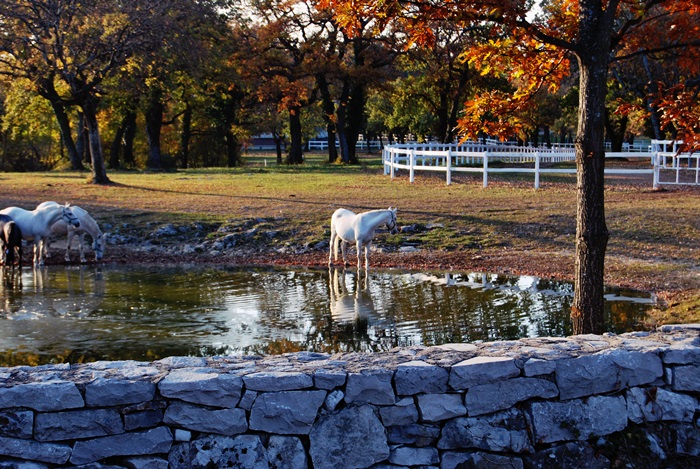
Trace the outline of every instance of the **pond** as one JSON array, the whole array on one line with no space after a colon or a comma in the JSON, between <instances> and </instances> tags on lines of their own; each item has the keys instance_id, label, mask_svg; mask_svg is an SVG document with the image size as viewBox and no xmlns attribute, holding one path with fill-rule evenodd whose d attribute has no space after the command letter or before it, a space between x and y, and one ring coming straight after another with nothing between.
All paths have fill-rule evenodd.
<instances>
[{"instance_id":1,"label":"pond","mask_svg":"<svg viewBox=\"0 0 700 469\"><path fill-rule=\"evenodd\" d=\"M104 265L98 266L27 268L13 278L4 277L0 315L0 366L124 359L147 361L175 355L194 356L276 354L303 350L320 352L388 350L396 346L431 345L542 336L564 336L570 334L569 311L573 296L573 284L534 277L515 277L476 273L417 272L397 270L370 270L369 274L358 275L356 269L297 269L200 267L193 265L158 267ZM608 331L619 332L641 329L646 312L655 302L648 294L610 290L606 300Z\"/></svg>"}]
</instances>

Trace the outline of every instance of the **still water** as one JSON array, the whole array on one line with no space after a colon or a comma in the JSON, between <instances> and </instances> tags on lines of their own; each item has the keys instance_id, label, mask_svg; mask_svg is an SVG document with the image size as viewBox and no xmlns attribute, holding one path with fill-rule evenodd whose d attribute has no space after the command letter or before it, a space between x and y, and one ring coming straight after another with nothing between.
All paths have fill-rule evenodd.
<instances>
[{"instance_id":1,"label":"still water","mask_svg":"<svg viewBox=\"0 0 700 469\"><path fill-rule=\"evenodd\" d=\"M25 268L20 277L4 278L0 311L0 366L104 360L151 360L173 355L275 354L302 350L322 352L351 351L382 351L401 345L423 345L570 334L569 312L573 294L573 284L532 277L514 277L475 273L416 272L393 270L374 270L358 276L356 269L336 269L208 268L194 266L158 267L107 266L53 267L35 270ZM608 331L620 332L637 329L654 300L647 295L631 292L611 291L607 298Z\"/></svg>"}]
</instances>

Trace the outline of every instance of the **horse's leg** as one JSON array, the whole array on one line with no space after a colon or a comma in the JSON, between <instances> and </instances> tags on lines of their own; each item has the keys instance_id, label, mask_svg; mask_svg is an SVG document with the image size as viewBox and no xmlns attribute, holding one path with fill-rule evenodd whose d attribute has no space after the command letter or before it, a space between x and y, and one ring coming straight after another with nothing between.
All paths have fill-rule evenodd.
<instances>
[{"instance_id":1,"label":"horse's leg","mask_svg":"<svg viewBox=\"0 0 700 469\"><path fill-rule=\"evenodd\" d=\"M79 247L80 261L81 263L85 263L87 262L84 254L84 243L85 233L83 232L82 234L78 235Z\"/></svg>"},{"instance_id":2,"label":"horse's leg","mask_svg":"<svg viewBox=\"0 0 700 469\"><path fill-rule=\"evenodd\" d=\"M43 244L41 239L37 237L34 241L33 262L35 266L39 266L44 265L42 254Z\"/></svg>"},{"instance_id":3,"label":"horse's leg","mask_svg":"<svg viewBox=\"0 0 700 469\"><path fill-rule=\"evenodd\" d=\"M346 252L348 243L344 240L342 240L341 243L341 249L344 265L346 267L350 265L347 260Z\"/></svg>"},{"instance_id":4,"label":"horse's leg","mask_svg":"<svg viewBox=\"0 0 700 469\"><path fill-rule=\"evenodd\" d=\"M337 262L337 242L338 240L337 235L333 229L331 229L331 235L329 248L329 252L328 265L330 266L332 263L333 254L335 251L335 259Z\"/></svg>"},{"instance_id":5,"label":"horse's leg","mask_svg":"<svg viewBox=\"0 0 700 469\"><path fill-rule=\"evenodd\" d=\"M50 251L49 253L50 247L50 239L47 237L42 244L43 254L44 258L50 258Z\"/></svg>"},{"instance_id":6,"label":"horse's leg","mask_svg":"<svg viewBox=\"0 0 700 469\"><path fill-rule=\"evenodd\" d=\"M361 256L362 250L363 248L362 243L363 242L358 239L356 242L357 260L357 264L358 272L361 267Z\"/></svg>"},{"instance_id":7,"label":"horse's leg","mask_svg":"<svg viewBox=\"0 0 700 469\"><path fill-rule=\"evenodd\" d=\"M70 249L74 235L74 232L68 230L67 235L66 246L66 250L64 258L66 262L70 262Z\"/></svg>"},{"instance_id":8,"label":"horse's leg","mask_svg":"<svg viewBox=\"0 0 700 469\"><path fill-rule=\"evenodd\" d=\"M369 254L371 243L371 241L370 241L366 243L364 248L365 252L365 270L368 271L369 269Z\"/></svg>"}]
</instances>

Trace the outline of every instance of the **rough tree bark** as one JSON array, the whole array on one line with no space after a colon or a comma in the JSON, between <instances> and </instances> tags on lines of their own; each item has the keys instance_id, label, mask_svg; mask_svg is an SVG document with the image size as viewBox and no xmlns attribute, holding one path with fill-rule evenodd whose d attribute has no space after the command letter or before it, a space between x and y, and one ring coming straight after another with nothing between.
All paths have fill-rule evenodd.
<instances>
[{"instance_id":1,"label":"rough tree bark","mask_svg":"<svg viewBox=\"0 0 700 469\"><path fill-rule=\"evenodd\" d=\"M604 275L605 255L609 236L605 219L604 194L604 175L605 159L604 136L605 102L607 92L608 52L610 48L610 38L615 11L603 11L598 0L581 1L579 48L575 50L579 67L579 106L576 145L577 181L577 209L575 279L575 288L571 314L573 334L603 333L605 324L604 309Z\"/></svg>"}]
</instances>

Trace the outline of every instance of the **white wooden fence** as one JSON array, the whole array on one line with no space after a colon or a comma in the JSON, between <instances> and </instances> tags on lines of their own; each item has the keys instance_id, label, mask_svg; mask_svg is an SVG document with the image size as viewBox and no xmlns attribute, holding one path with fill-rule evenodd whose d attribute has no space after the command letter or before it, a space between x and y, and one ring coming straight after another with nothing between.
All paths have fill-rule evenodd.
<instances>
[{"instance_id":1,"label":"white wooden fence","mask_svg":"<svg viewBox=\"0 0 700 469\"><path fill-rule=\"evenodd\" d=\"M462 144L411 143L385 146L382 153L384 172L394 178L399 170L408 170L410 183L415 182L415 171L427 171L444 172L446 176L446 184L451 184L452 174L461 172L468 173L483 173L483 186L487 187L489 174L500 173L534 173L534 187L539 188L541 174L576 174L576 168L543 168L542 163L572 162L576 160L574 150L571 146L549 148L523 147L490 143L467 142ZM663 184L689 184L700 185L700 154L678 153L678 145L683 142L663 141L652 141L651 147L644 151L606 152L606 158L642 159L649 162L648 168L605 168L605 174L630 175L651 175L654 189ZM489 167L490 162L517 164L528 164L528 167ZM663 180L669 173L676 176L671 180Z\"/></svg>"}]
</instances>

